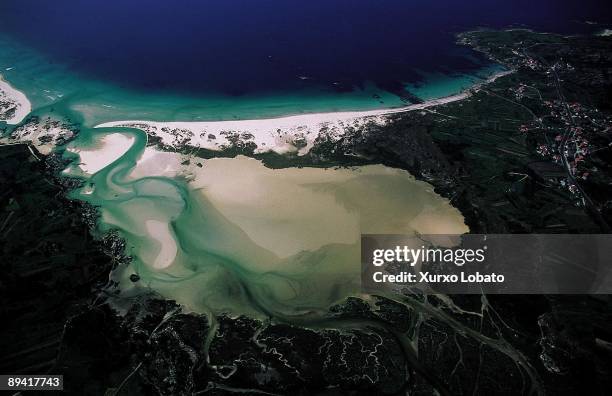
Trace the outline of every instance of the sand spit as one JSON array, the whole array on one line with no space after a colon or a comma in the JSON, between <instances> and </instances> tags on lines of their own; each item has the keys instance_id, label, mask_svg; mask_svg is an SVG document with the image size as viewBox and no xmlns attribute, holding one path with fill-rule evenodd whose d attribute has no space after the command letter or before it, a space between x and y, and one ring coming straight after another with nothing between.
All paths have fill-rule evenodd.
<instances>
[{"instance_id":1,"label":"sand spit","mask_svg":"<svg viewBox=\"0 0 612 396\"><path fill-rule=\"evenodd\" d=\"M182 147L189 146L217 151L221 151L235 147L253 147L255 153L271 151L281 154L293 152L302 155L306 154L313 146L317 138L336 140L345 134L348 129L360 129L372 125L385 125L389 115L433 107L465 99L481 86L511 72L505 71L494 75L484 82L473 86L470 90L446 97L398 108L365 111L317 113L296 115L277 118L246 120L196 122L163 122L136 120L114 121L101 124L95 127L133 127L145 131L148 135L160 138L163 144L174 147Z\"/></svg>"},{"instance_id":2,"label":"sand spit","mask_svg":"<svg viewBox=\"0 0 612 396\"><path fill-rule=\"evenodd\" d=\"M111 133L101 137L95 146L89 149L78 148L71 144L67 150L70 152L78 154L80 159L79 168L87 174L94 174L103 169L124 155L130 148L134 142L135 138L129 135L118 133Z\"/></svg>"},{"instance_id":3,"label":"sand spit","mask_svg":"<svg viewBox=\"0 0 612 396\"><path fill-rule=\"evenodd\" d=\"M145 226L152 239L155 240L160 247L160 251L156 256L153 266L156 269L164 269L171 265L176 257L178 250L177 245L170 231L169 225L168 223L156 220L145 220Z\"/></svg>"},{"instance_id":4,"label":"sand spit","mask_svg":"<svg viewBox=\"0 0 612 396\"><path fill-rule=\"evenodd\" d=\"M0 76L0 121L3 121L11 125L15 125L24 120L27 115L31 112L31 104L24 93L14 88Z\"/></svg>"}]
</instances>

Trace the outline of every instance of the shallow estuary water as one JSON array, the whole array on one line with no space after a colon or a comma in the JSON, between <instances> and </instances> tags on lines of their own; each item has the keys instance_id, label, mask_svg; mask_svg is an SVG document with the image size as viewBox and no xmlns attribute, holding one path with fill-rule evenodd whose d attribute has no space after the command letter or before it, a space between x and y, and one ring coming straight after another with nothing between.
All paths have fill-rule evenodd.
<instances>
[{"instance_id":1,"label":"shallow estuary water","mask_svg":"<svg viewBox=\"0 0 612 396\"><path fill-rule=\"evenodd\" d=\"M120 281L122 293L128 296L150 288L198 312L290 316L313 312L324 312L330 305L347 296L360 293L360 277L359 238L361 233L433 234L437 233L456 234L467 232L461 214L425 182L417 181L407 172L378 165L334 169L316 168L269 169L256 159L239 156L235 158L191 159L188 166L180 154L165 152L146 146L146 135L139 130L95 129L96 134L87 144L76 141L68 146L69 155L80 153L81 157L66 172L73 175L80 175L90 181L73 196L101 207L100 231L118 229L126 236L133 263L116 271L115 278ZM140 281L132 284L128 277L138 273Z\"/></svg>"}]
</instances>

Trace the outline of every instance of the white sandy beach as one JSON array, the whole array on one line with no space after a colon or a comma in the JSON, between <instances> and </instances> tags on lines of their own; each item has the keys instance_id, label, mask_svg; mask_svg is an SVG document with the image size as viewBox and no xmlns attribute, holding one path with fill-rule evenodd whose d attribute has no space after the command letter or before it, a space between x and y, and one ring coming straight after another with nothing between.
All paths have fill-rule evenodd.
<instances>
[{"instance_id":1,"label":"white sandy beach","mask_svg":"<svg viewBox=\"0 0 612 396\"><path fill-rule=\"evenodd\" d=\"M4 121L8 124L13 125L17 124L24 120L27 115L31 112L31 104L24 93L14 88L7 82L4 80L0 74L0 121ZM7 116L11 113L10 117Z\"/></svg>"},{"instance_id":2,"label":"white sandy beach","mask_svg":"<svg viewBox=\"0 0 612 396\"><path fill-rule=\"evenodd\" d=\"M76 148L72 145L68 147L68 151L78 154L80 159L79 168L84 172L91 175L96 173L117 160L127 152L134 142L135 137L119 133L112 133L101 137L95 147L88 149L82 149Z\"/></svg>"},{"instance_id":3,"label":"white sandy beach","mask_svg":"<svg viewBox=\"0 0 612 396\"><path fill-rule=\"evenodd\" d=\"M150 135L160 137L165 145L176 147L189 146L218 151L230 148L236 144L248 144L253 143L257 146L255 153L272 151L282 154L296 151L300 155L306 154L312 147L316 139L322 135L332 139L342 137L347 127L360 128L370 123L381 125L386 122L386 115L430 107L466 98L468 93L461 93L453 96L399 108L366 111L317 113L288 116L279 118L244 120L197 122L160 122L136 120L132 121L115 121L102 124L96 127L112 127L121 126L141 129Z\"/></svg>"},{"instance_id":4,"label":"white sandy beach","mask_svg":"<svg viewBox=\"0 0 612 396\"><path fill-rule=\"evenodd\" d=\"M165 145L176 147L188 146L220 151L239 145L254 144L256 153L271 151L282 153L295 152L299 155L304 155L312 148L316 139L322 136L336 141L350 128L359 129L371 123L381 125L387 122L387 115L425 109L449 103L467 98L472 90L477 90L479 87L511 72L505 71L496 74L481 84L474 85L471 89L455 95L398 108L363 111L316 113L295 115L277 118L245 120L194 122L162 122L139 120L114 121L101 124L95 127L134 127L142 130L151 136L158 136Z\"/></svg>"}]
</instances>

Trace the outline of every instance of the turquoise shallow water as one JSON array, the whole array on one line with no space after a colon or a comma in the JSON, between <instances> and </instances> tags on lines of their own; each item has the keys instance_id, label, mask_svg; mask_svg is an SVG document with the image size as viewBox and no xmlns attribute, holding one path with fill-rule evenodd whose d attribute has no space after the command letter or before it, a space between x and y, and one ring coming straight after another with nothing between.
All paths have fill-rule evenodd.
<instances>
[{"instance_id":1,"label":"turquoise shallow water","mask_svg":"<svg viewBox=\"0 0 612 396\"><path fill-rule=\"evenodd\" d=\"M128 252L135 260L128 266L118 268L113 277L120 282L125 296L153 290L196 311L218 314L222 312L291 318L309 313L325 312L329 305L349 295L359 294L359 233L459 233L467 231L460 214L444 199L436 195L428 184L414 180L407 172L378 166L349 169L267 169L258 161L242 158L203 161L202 169L183 167L181 154L162 153L142 165L148 136L140 130L125 128L92 128L99 123L123 119L176 120L210 120L262 118L307 112L362 110L403 105L401 100L372 86L349 93L314 91L252 97L193 97L137 92L104 82L87 79L62 65L50 62L36 52L6 40L0 40L0 69L8 81L26 94L33 104L33 115L71 121L79 130L79 136L68 145L65 157L74 159L70 175L84 179L85 187L72 193L72 197L100 207L99 233L117 228L128 243ZM468 77L444 80L430 91L444 96L455 93L463 87ZM107 162L89 174L80 171L79 162L93 161L97 155ZM115 152L108 147L109 136L120 137L114 144L124 148ZM136 273L142 278L136 285L129 281L129 275Z\"/></svg>"},{"instance_id":2,"label":"turquoise shallow water","mask_svg":"<svg viewBox=\"0 0 612 396\"><path fill-rule=\"evenodd\" d=\"M93 174L84 174L85 186L70 195L100 207L99 232L118 229L127 241L128 254L134 258L130 265L119 267L113 274L126 298L151 289L197 312L243 314L259 317L271 316L288 320L305 315L321 315L332 304L350 295L360 295L359 237L361 233L462 233L468 231L459 212L435 193L430 185L416 180L405 171L376 165L344 169L303 168L269 169L255 159L243 157L204 160L191 158L192 162L200 162L203 166L180 166L184 159L180 154L160 152L146 146L147 137L142 131L123 128L101 128L92 133L90 129L68 146L69 150L82 150L88 152L72 165L70 174L79 175L79 168L90 169L92 152L104 153L107 165ZM112 136L121 138L113 142L123 148L115 152L105 151ZM132 284L129 276L137 273L141 280Z\"/></svg>"},{"instance_id":3,"label":"turquoise shallow water","mask_svg":"<svg viewBox=\"0 0 612 396\"><path fill-rule=\"evenodd\" d=\"M89 126L109 121L129 119L140 119L160 121L196 121L267 118L304 113L363 110L400 107L406 104L397 96L370 84L350 92L336 92L322 87L318 89L312 88L297 91L236 96L214 95L189 96L170 93L136 91L103 81L95 80L79 74L66 66L51 61L35 51L0 35L0 71L11 84L25 93L32 103L34 109L44 112L52 112L61 107L63 111L69 110L77 121ZM423 83L405 85L411 92L425 99L448 96L459 92L467 86L499 70L499 67L486 67L472 75L426 75Z\"/></svg>"},{"instance_id":4,"label":"turquoise shallow water","mask_svg":"<svg viewBox=\"0 0 612 396\"><path fill-rule=\"evenodd\" d=\"M431 73L419 70L419 74L423 77L423 81L416 83L407 83L405 89L424 100L429 100L447 96L451 93L457 93L468 89L475 84L480 83L496 73L506 70L503 66L494 64L483 68L475 74L458 74L448 75L440 73Z\"/></svg>"},{"instance_id":5,"label":"turquoise shallow water","mask_svg":"<svg viewBox=\"0 0 612 396\"><path fill-rule=\"evenodd\" d=\"M139 92L104 82L89 79L75 73L62 65L53 63L34 51L0 36L0 71L12 85L25 93L32 103L34 109L50 112L59 107L75 111L82 122L91 126L108 121L127 119L142 119L162 121L219 120L265 118L275 117L292 114L349 110L361 110L400 106L404 103L397 97L373 86L347 93L326 92L325 90L312 90L295 92L290 94L269 94L257 96L208 96L194 97L157 93Z\"/></svg>"}]
</instances>

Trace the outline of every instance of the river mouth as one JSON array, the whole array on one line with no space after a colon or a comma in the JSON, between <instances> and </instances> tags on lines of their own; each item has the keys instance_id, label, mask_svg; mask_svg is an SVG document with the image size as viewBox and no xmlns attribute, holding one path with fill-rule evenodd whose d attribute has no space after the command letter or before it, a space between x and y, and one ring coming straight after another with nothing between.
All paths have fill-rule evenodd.
<instances>
[{"instance_id":1,"label":"river mouth","mask_svg":"<svg viewBox=\"0 0 612 396\"><path fill-rule=\"evenodd\" d=\"M362 233L425 234L461 234L468 231L461 214L445 199L437 195L429 184L416 180L406 171L379 165L371 165L347 168L267 168L261 161L247 157L202 159L146 147L146 135L139 130L120 128L94 129L86 142L74 141L68 148L69 153L86 153L66 171L90 180L74 197L99 206L101 211L100 230L118 229L126 239L133 262L116 270L112 276L119 282L122 295L128 297L152 290L197 312L216 314L222 313L288 317L315 312L325 312L330 305L348 296L361 294L359 237ZM99 170L100 156L104 157L106 166ZM129 281L132 274L138 274L138 282ZM101 156L94 155L97 147Z\"/></svg>"},{"instance_id":2,"label":"river mouth","mask_svg":"<svg viewBox=\"0 0 612 396\"><path fill-rule=\"evenodd\" d=\"M255 112L241 112L237 118L235 103L224 113L215 109L215 119L232 119L214 123L215 131L210 130L212 122L200 124L212 114L190 105L196 99L148 100L107 83L84 80L82 76L71 76L63 69L50 66L38 54L28 52L25 76L34 74L40 77L29 84L24 77L16 82L31 99L34 108L22 134L54 119L66 120L66 130L78 129L78 135L65 147L64 156L74 160L62 175L84 179L85 185L70 195L100 208L99 233L117 230L125 240L131 263L116 269L112 276L118 282L121 295L127 297L153 291L194 311L216 315L222 313L290 317L309 312L326 312L329 306L349 296L361 294L359 238L362 233L431 234L461 234L468 231L461 214L426 183L415 180L407 171L376 165L342 168L301 168L269 169L256 159L244 157L205 159L180 153L204 147L203 140L230 140L239 135L241 144L257 143L256 153L271 151L278 155L305 156L318 138L338 139L349 130L366 130L370 124L384 125L389 105L387 101L384 109L352 113L315 113L294 101L280 108L271 102L248 100ZM176 153L149 146L146 132L126 120L160 118L159 130L148 133ZM309 115L270 119L271 115L293 114L297 108ZM7 51L10 73L20 51ZM219 154L230 146L225 144L209 148ZM327 111L337 109L318 100L314 102ZM365 108L348 101L340 108ZM61 147L65 140L54 136L52 142ZM175 126L165 125L168 120L182 120ZM118 126L95 128L101 122ZM257 118L258 134L251 128ZM169 144L164 138L178 138ZM246 122L234 121L246 116ZM368 93L368 104L374 98Z\"/></svg>"}]
</instances>

